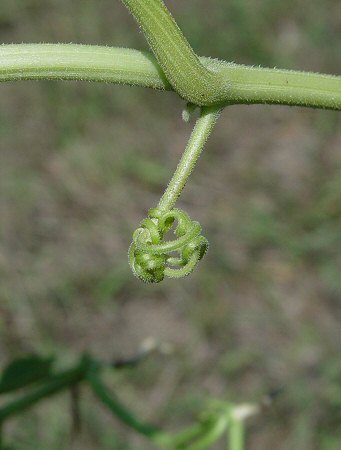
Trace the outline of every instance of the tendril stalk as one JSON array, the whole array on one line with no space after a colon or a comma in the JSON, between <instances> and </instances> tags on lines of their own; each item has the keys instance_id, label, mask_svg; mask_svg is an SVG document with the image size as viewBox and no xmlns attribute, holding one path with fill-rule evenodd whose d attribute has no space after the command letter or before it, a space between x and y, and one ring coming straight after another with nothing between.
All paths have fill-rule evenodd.
<instances>
[{"instance_id":1,"label":"tendril stalk","mask_svg":"<svg viewBox=\"0 0 341 450\"><path fill-rule=\"evenodd\" d=\"M201 109L200 116L196 122L184 152L174 174L158 204L158 208L162 210L168 210L174 207L176 201L180 195L189 177L193 170L204 147L222 111L222 109L218 107L205 107Z\"/></svg>"}]
</instances>

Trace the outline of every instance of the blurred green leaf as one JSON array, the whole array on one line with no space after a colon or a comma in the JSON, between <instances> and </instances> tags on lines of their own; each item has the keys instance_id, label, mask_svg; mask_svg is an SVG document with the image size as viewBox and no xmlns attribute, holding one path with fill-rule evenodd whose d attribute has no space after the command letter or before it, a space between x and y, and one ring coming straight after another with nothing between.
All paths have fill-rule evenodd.
<instances>
[{"instance_id":1,"label":"blurred green leaf","mask_svg":"<svg viewBox=\"0 0 341 450\"><path fill-rule=\"evenodd\" d=\"M47 378L50 376L53 357L45 358L35 355L30 355L13 360L3 371L0 383L0 394L16 390Z\"/></svg>"}]
</instances>

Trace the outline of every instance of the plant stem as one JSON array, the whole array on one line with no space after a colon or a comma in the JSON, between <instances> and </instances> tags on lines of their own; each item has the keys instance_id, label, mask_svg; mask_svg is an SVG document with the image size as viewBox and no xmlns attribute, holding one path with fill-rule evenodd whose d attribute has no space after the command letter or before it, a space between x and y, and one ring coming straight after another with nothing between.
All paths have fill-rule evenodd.
<instances>
[{"instance_id":1,"label":"plant stem","mask_svg":"<svg viewBox=\"0 0 341 450\"><path fill-rule=\"evenodd\" d=\"M175 449L182 449L188 447L189 443L196 439L201 437L204 432L202 424L198 423L195 424L173 435L172 436L172 447Z\"/></svg>"},{"instance_id":2,"label":"plant stem","mask_svg":"<svg viewBox=\"0 0 341 450\"><path fill-rule=\"evenodd\" d=\"M231 81L231 85L230 96L231 100L230 104L279 104L293 106L300 106L336 110L341 110L341 76L330 75L307 72L256 67L252 67L212 60L208 60L206 64L220 66L222 73L229 77Z\"/></svg>"},{"instance_id":3,"label":"plant stem","mask_svg":"<svg viewBox=\"0 0 341 450\"><path fill-rule=\"evenodd\" d=\"M173 176L158 204L158 208L164 210L169 210L173 208L185 185L201 153L208 138L211 133L218 118L222 110L215 107L203 107L200 116L195 125L184 152Z\"/></svg>"},{"instance_id":4,"label":"plant stem","mask_svg":"<svg viewBox=\"0 0 341 450\"><path fill-rule=\"evenodd\" d=\"M194 443L186 445L186 450L202 450L210 448L212 444L213 444L222 436L226 429L228 425L228 421L227 421L225 416L220 416L222 417L217 418L216 422L210 429L203 433L203 435Z\"/></svg>"},{"instance_id":5,"label":"plant stem","mask_svg":"<svg viewBox=\"0 0 341 450\"><path fill-rule=\"evenodd\" d=\"M144 435L153 439L155 436L162 435L162 432L157 428L153 426L145 424L141 422L131 415L131 413L118 401L104 384L101 379L98 373L90 370L87 375L87 379L90 384L93 391L97 398L114 414L124 423L135 430Z\"/></svg>"},{"instance_id":6,"label":"plant stem","mask_svg":"<svg viewBox=\"0 0 341 450\"><path fill-rule=\"evenodd\" d=\"M245 433L243 420L231 418L230 423L229 421L228 438L228 450L244 450L245 446L244 445L244 435Z\"/></svg>"},{"instance_id":7,"label":"plant stem","mask_svg":"<svg viewBox=\"0 0 341 450\"><path fill-rule=\"evenodd\" d=\"M62 80L80 80L106 82L133 85L158 89L170 89L170 86L158 65L153 55L146 52L140 52L136 50L120 48L113 48L101 46L70 44L10 44L8 45L0 45L0 81L33 80L41 79Z\"/></svg>"},{"instance_id":8,"label":"plant stem","mask_svg":"<svg viewBox=\"0 0 341 450\"><path fill-rule=\"evenodd\" d=\"M32 80L41 79L98 81L141 86L150 88L172 90L172 89L156 60L150 53L129 49L84 45L66 44L12 44L0 46L0 81ZM305 72L245 66L206 58L198 58L206 67L220 71L223 77L229 80L230 88L226 99L222 102L222 106L234 104L278 104L319 108L341 110L341 76L337 76Z\"/></svg>"},{"instance_id":9,"label":"plant stem","mask_svg":"<svg viewBox=\"0 0 341 450\"><path fill-rule=\"evenodd\" d=\"M181 97L194 104L204 106L220 103L224 98L229 88L229 81L220 75L219 71L209 69L202 64L168 10L162 0L122 0L139 24L142 29L149 44L167 78L175 90Z\"/></svg>"}]
</instances>

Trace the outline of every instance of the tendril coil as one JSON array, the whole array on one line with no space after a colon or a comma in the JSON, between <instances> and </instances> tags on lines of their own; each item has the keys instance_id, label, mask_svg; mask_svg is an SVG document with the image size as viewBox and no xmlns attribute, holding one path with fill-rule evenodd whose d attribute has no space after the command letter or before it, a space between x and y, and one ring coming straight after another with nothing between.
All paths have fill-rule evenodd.
<instances>
[{"instance_id":1,"label":"tendril coil","mask_svg":"<svg viewBox=\"0 0 341 450\"><path fill-rule=\"evenodd\" d=\"M181 278L189 275L208 250L208 242L206 238L201 235L201 225L196 221L192 221L188 214L182 210L175 208L167 211L155 208L148 211L148 218L144 219L137 230L133 233L133 241L129 249L129 263L134 274L141 280L147 283L157 283L161 281L166 277L173 278ZM164 240L164 235L174 227L175 240Z\"/></svg>"}]
</instances>

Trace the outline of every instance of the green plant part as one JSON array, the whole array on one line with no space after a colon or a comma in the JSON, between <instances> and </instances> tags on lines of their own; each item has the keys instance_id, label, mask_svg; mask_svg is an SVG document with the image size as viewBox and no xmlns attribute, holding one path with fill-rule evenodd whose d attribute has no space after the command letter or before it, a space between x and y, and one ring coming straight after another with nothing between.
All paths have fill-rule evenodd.
<instances>
[{"instance_id":1,"label":"green plant part","mask_svg":"<svg viewBox=\"0 0 341 450\"><path fill-rule=\"evenodd\" d=\"M103 81L148 87L156 89L174 90L189 103L183 115L184 119L188 120L195 106L203 107L183 156L165 192L152 216L145 220L135 234L129 253L129 261L134 273L141 279L148 282L161 281L164 276L179 277L189 274L207 250L207 240L200 236L200 225L192 221L183 212L188 229L179 226L175 229L176 241L162 243L166 230L162 217L172 212L173 221L178 221L180 210L172 210L186 182L223 107L233 104L277 104L341 110L341 77L337 76L268 68L252 67L197 56L185 38L162 0L121 0L139 23L155 55L130 49L65 44L36 44L0 45L0 81L39 79ZM196 229L193 241L183 237L192 235ZM178 259L168 252L179 252Z\"/></svg>"},{"instance_id":2,"label":"green plant part","mask_svg":"<svg viewBox=\"0 0 341 450\"><path fill-rule=\"evenodd\" d=\"M0 450L8 448L1 439L1 432L10 419L33 407L43 400L56 394L86 385L91 389L96 399L114 416L131 429L153 442L157 448L165 450L207 450L222 438L224 434L228 436L229 450L244 450L244 443L245 423L248 418L261 412L264 401L271 402L271 398L267 395L260 403L244 404L232 404L228 402L212 398L205 409L199 415L198 420L191 425L177 432L169 432L158 427L140 420L127 408L103 380L104 371L116 371L137 366L141 362L148 356L156 352L163 352L162 346L156 342L148 340L143 343L138 353L129 358L106 362L97 359L88 354L82 355L71 368L57 371L53 366L54 358L32 355L12 361L3 371L0 375L0 394L13 394L12 398L5 399L0 408ZM179 212L179 217L184 213ZM164 220L169 223L169 218Z\"/></svg>"},{"instance_id":3,"label":"green plant part","mask_svg":"<svg viewBox=\"0 0 341 450\"><path fill-rule=\"evenodd\" d=\"M293 71L244 66L197 56L192 49L164 4L161 0L122 0L140 24L155 55L130 49L65 44L0 45L0 81L38 79L105 81L175 91L189 103L183 117L188 121L196 106L201 106L201 112L179 164L156 208L152 209L135 232L129 251L129 261L135 275L144 282L160 282L164 277L177 278L189 275L208 250L208 241L201 233L201 226L175 205L224 106L234 104L269 103L341 110L341 77ZM137 419L116 397L102 381L102 371L134 366L153 349L150 347L132 358L105 363L84 354L70 369L55 372L52 359L35 355L14 361L4 370L0 379L0 394L16 396L3 402L0 408L0 450L5 448L1 438L1 429L8 420L54 394L85 384L91 388L95 396L108 410L125 424L166 450L207 450L226 434L228 450L243 450L245 446L245 423L248 417L261 413L265 405L272 401L270 396L260 403L235 405L220 401L214 402L195 424L173 435ZM168 232L174 228L175 240L165 240Z\"/></svg>"},{"instance_id":4,"label":"green plant part","mask_svg":"<svg viewBox=\"0 0 341 450\"><path fill-rule=\"evenodd\" d=\"M151 88L161 90L174 90L153 55L147 52L138 51L134 49L76 44L45 44L0 44L0 82L9 81L36 80L70 80L106 82ZM247 66L204 57L198 58L206 68L219 71L230 85L230 89L224 101L223 106L238 104L276 104L320 108L334 110L341 110L341 80L340 76L281 69Z\"/></svg>"},{"instance_id":5,"label":"green plant part","mask_svg":"<svg viewBox=\"0 0 341 450\"><path fill-rule=\"evenodd\" d=\"M223 76L216 67L208 68L204 66L189 44L167 8L164 4L162 0L122 0L142 28L147 40L168 80L175 90L181 97L194 104L202 106L217 104L223 102L228 95L230 84L228 78Z\"/></svg>"},{"instance_id":6,"label":"green plant part","mask_svg":"<svg viewBox=\"0 0 341 450\"><path fill-rule=\"evenodd\" d=\"M139 228L135 231L129 251L129 262L134 274L144 282L161 282L165 277L178 278L188 275L207 251L208 245L206 238L202 237L200 224L191 221L187 214L177 209L172 209L186 182L224 105L234 102L231 95L236 86L231 83L231 78L227 71L227 67L219 61L208 60L206 66L194 52L162 0L122 0L140 25L153 52L169 83L180 96L189 102L182 116L187 122L196 105L202 107L200 118L197 122L183 156L157 208L149 211L149 218L143 220ZM317 90L322 88L322 101L326 100L331 108L338 105L338 99L334 92L325 89L323 76L314 79L312 74L304 74L304 80L310 79L316 92L313 98L318 99ZM295 95L295 88L289 84L289 73L277 73L273 71L272 82L268 83L266 90L278 76L282 77L281 82L286 85L287 97L291 102ZM176 240L163 242L164 236L176 220L179 222L175 230ZM296 72L295 77L300 93L304 92L304 85L301 85L300 74ZM249 102L252 103L253 88L250 84ZM173 257L173 252L178 252L178 257ZM244 75L253 69L248 68ZM304 93L309 98L310 92ZM229 68L234 68L232 63ZM253 76L257 77L256 71ZM301 99L303 105L305 100Z\"/></svg>"},{"instance_id":7,"label":"green plant part","mask_svg":"<svg viewBox=\"0 0 341 450\"><path fill-rule=\"evenodd\" d=\"M174 174L157 207L149 211L149 217L143 220L139 228L134 232L133 241L129 250L129 262L134 274L144 282L161 282L165 276L171 278L180 278L190 274L206 252L208 248L208 240L201 235L201 227L199 223L191 220L187 213L179 209L173 208L186 183L220 114L221 110L214 107L206 107L201 110L200 116L197 121L182 157ZM163 237L172 227L175 222L178 222L175 230L176 240L163 242ZM176 258L174 252L179 253Z\"/></svg>"},{"instance_id":8,"label":"green plant part","mask_svg":"<svg viewBox=\"0 0 341 450\"><path fill-rule=\"evenodd\" d=\"M199 223L191 220L189 216L183 211L179 209L173 209L169 211L164 211L156 208L149 211L149 217L143 220L139 228L134 232L133 241L129 250L129 261L134 274L144 282L159 282L163 280L165 276L172 278L178 278L183 277L191 273L200 259L204 256L208 248L208 242L206 238L201 235L201 227ZM176 221L177 223L175 231L177 239L170 241L163 241L163 237L171 228ZM178 257L172 256L174 252L179 253Z\"/></svg>"}]
</instances>

